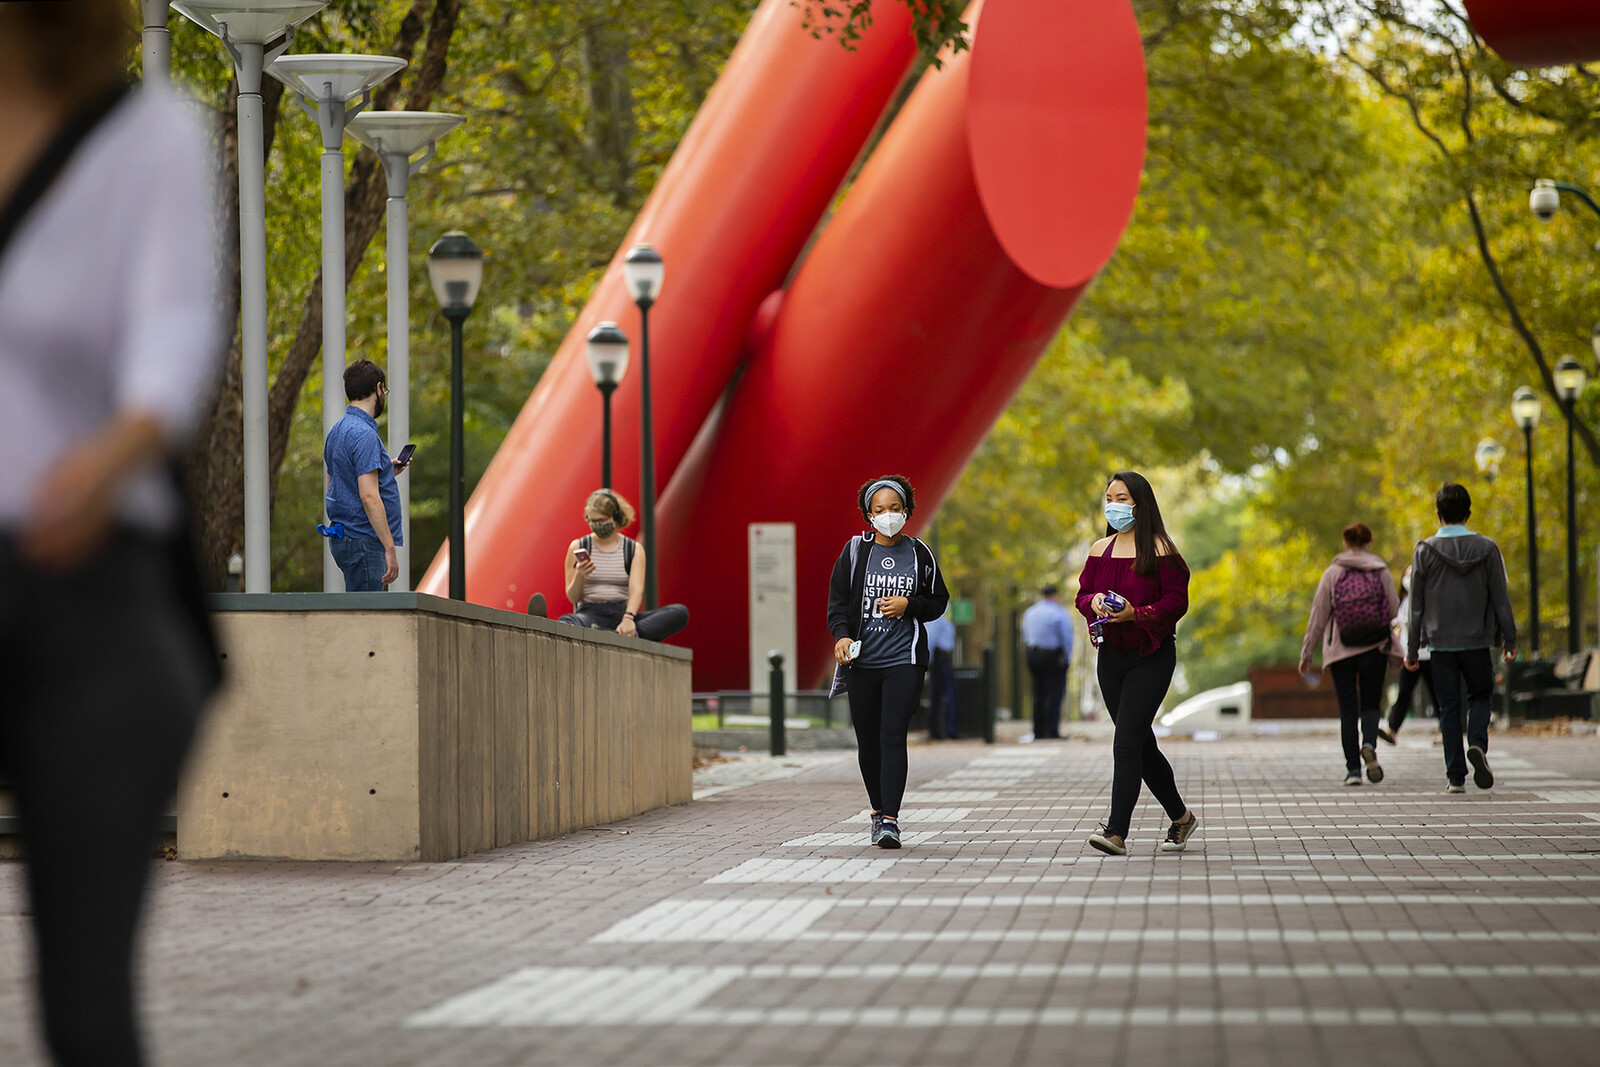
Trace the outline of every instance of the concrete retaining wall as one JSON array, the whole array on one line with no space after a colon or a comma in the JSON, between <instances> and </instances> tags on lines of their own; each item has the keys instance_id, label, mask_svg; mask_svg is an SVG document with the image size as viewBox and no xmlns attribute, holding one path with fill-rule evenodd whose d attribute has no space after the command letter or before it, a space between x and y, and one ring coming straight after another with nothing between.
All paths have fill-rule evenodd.
<instances>
[{"instance_id":1,"label":"concrete retaining wall","mask_svg":"<svg viewBox=\"0 0 1600 1067\"><path fill-rule=\"evenodd\" d=\"M259 857L316 860L437 860L554 835L691 799L690 654L678 649L419 594L235 595L215 598L229 680L202 730L178 791L178 849L183 858Z\"/></svg>"}]
</instances>

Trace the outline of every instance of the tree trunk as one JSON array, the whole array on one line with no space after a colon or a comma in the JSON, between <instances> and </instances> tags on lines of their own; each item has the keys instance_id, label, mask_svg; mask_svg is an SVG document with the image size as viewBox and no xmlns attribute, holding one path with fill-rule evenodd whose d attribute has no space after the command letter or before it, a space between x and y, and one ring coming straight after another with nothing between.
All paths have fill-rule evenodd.
<instances>
[{"instance_id":1,"label":"tree trunk","mask_svg":"<svg viewBox=\"0 0 1600 1067\"><path fill-rule=\"evenodd\" d=\"M584 27L582 52L587 81L586 153L596 187L608 191L619 207L630 205L634 170L633 145L635 130L634 102L628 78L630 41L626 27L616 18L590 20Z\"/></svg>"}]
</instances>

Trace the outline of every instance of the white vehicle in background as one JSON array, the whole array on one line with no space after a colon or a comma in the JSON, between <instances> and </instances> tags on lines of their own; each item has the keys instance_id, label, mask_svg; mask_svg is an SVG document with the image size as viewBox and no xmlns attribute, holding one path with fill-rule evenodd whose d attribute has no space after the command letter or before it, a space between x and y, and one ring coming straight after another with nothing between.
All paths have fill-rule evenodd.
<instances>
[{"instance_id":1,"label":"white vehicle in background","mask_svg":"<svg viewBox=\"0 0 1600 1067\"><path fill-rule=\"evenodd\" d=\"M1160 725L1176 732L1215 731L1221 728L1249 723L1251 719L1252 686L1247 681L1205 691L1187 699L1159 717L1158 721Z\"/></svg>"}]
</instances>

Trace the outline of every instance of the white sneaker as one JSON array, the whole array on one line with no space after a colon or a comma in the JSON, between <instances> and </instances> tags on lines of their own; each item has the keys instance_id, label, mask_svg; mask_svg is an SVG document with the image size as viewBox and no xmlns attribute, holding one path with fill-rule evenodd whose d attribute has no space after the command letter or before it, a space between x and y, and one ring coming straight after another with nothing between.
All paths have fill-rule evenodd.
<instances>
[{"instance_id":1,"label":"white sneaker","mask_svg":"<svg viewBox=\"0 0 1600 1067\"><path fill-rule=\"evenodd\" d=\"M1464 784L1448 783L1445 792L1447 794L1461 794L1465 793L1465 788Z\"/></svg>"},{"instance_id":2,"label":"white sneaker","mask_svg":"<svg viewBox=\"0 0 1600 1067\"><path fill-rule=\"evenodd\" d=\"M1364 783L1360 772L1351 772L1346 775L1343 784L1347 787L1359 787Z\"/></svg>"}]
</instances>

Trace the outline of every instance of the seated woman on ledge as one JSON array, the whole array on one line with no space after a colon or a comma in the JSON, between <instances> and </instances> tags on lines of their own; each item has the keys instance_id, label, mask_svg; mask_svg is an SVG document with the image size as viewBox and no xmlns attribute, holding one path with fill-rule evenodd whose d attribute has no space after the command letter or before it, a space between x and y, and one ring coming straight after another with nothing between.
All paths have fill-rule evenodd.
<instances>
[{"instance_id":1,"label":"seated woman on ledge","mask_svg":"<svg viewBox=\"0 0 1600 1067\"><path fill-rule=\"evenodd\" d=\"M560 617L561 622L660 641L679 633L688 623L688 610L681 604L666 605L652 611L640 611L644 593L646 565L643 547L619 532L634 521L635 511L618 495L607 489L598 489L587 498L583 517L592 532L570 543L565 560L566 595L575 606L574 612Z\"/></svg>"}]
</instances>

